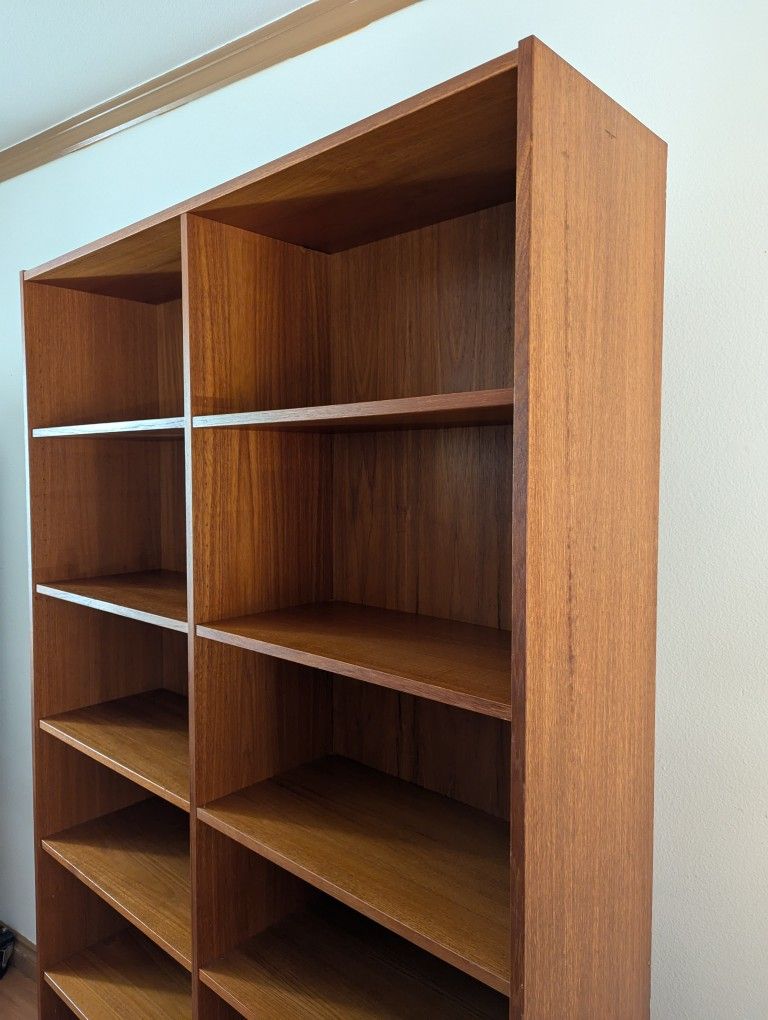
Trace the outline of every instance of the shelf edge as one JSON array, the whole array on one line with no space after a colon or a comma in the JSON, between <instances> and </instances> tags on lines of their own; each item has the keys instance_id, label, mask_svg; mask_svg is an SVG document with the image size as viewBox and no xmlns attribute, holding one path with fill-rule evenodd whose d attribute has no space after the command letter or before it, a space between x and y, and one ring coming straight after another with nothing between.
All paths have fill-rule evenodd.
<instances>
[{"instance_id":1,"label":"shelf edge","mask_svg":"<svg viewBox=\"0 0 768 1020\"><path fill-rule=\"evenodd\" d=\"M151 624L184 633L188 633L188 622L131 608L123 605L73 593L45 584L36 584L35 589L38 594L58 599L127 618Z\"/></svg>"},{"instance_id":2,"label":"shelf edge","mask_svg":"<svg viewBox=\"0 0 768 1020\"><path fill-rule=\"evenodd\" d=\"M47 719L43 718L39 722L40 729L86 756L94 760L146 790L156 795L177 807L189 813L190 809L190 800L164 787L126 765L120 763L82 741L70 735L63 732Z\"/></svg>"},{"instance_id":3,"label":"shelf edge","mask_svg":"<svg viewBox=\"0 0 768 1020\"><path fill-rule=\"evenodd\" d=\"M374 426L380 424L386 427L388 421L399 425L398 419L409 419L403 423L403 427L421 422L437 426L509 424L513 416L512 388L493 389L359 402L193 416L192 423L194 428L294 428L331 427L336 424L351 427L357 424ZM440 423L440 416L453 413L466 416L466 420ZM472 423L473 414L488 418Z\"/></svg>"},{"instance_id":4,"label":"shelf edge","mask_svg":"<svg viewBox=\"0 0 768 1020\"><path fill-rule=\"evenodd\" d=\"M171 431L183 433L184 425L184 417L142 419L123 421L34 428L32 432L33 438L44 438L109 435L119 435L123 434L131 436L162 431Z\"/></svg>"},{"instance_id":5,"label":"shelf edge","mask_svg":"<svg viewBox=\"0 0 768 1020\"><path fill-rule=\"evenodd\" d=\"M246 637L223 630L210 625L197 625L195 632L197 636L309 667L340 674L346 677L415 696L485 716L510 721L512 717L511 705L474 696L455 693L426 682L329 657L316 653L297 650L288 646L278 645L258 639Z\"/></svg>"}]
</instances>

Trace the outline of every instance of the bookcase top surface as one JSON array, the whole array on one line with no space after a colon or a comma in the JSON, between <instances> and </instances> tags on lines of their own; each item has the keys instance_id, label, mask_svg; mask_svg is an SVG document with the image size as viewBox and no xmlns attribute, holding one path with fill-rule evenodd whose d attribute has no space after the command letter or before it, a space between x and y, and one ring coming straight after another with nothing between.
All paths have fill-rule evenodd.
<instances>
[{"instance_id":1,"label":"bookcase top surface","mask_svg":"<svg viewBox=\"0 0 768 1020\"><path fill-rule=\"evenodd\" d=\"M193 213L321 251L336 251L514 199L515 175L517 82L517 51L513 51L213 189L24 273L24 279L160 302L178 293L181 269L182 215Z\"/></svg>"}]
</instances>

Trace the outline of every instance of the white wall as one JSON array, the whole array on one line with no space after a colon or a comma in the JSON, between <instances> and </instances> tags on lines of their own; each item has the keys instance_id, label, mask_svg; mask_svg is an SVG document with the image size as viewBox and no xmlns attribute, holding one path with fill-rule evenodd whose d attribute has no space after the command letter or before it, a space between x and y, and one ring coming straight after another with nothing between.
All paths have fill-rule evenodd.
<instances>
[{"instance_id":1,"label":"white wall","mask_svg":"<svg viewBox=\"0 0 768 1020\"><path fill-rule=\"evenodd\" d=\"M612 0L471 0L424 0L419 4L339 42L256 76L0 186L0 916L33 937L27 587L23 457L22 369L17 272L205 189L516 46L517 39L534 32L666 139L670 144L659 593L656 838L652 1015L665 1020L759 1020L768 1016L768 275L768 64L765 58L768 16L762 2L656 1L623 6Z\"/></svg>"}]
</instances>

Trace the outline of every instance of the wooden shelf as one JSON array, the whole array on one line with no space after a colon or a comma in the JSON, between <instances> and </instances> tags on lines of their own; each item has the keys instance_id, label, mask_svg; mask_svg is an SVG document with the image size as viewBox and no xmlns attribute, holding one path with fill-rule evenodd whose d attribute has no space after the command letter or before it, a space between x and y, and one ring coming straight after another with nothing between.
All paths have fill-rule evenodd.
<instances>
[{"instance_id":1,"label":"wooden shelf","mask_svg":"<svg viewBox=\"0 0 768 1020\"><path fill-rule=\"evenodd\" d=\"M192 1020L190 976L140 934L129 929L80 952L44 973L45 980L80 1020L116 1020L119 1016L136 1020Z\"/></svg>"},{"instance_id":2,"label":"wooden shelf","mask_svg":"<svg viewBox=\"0 0 768 1020\"><path fill-rule=\"evenodd\" d=\"M276 1017L308 1020L319 1015L317 1003L333 1003L334 1018L396 1018L439 1017L443 1020L467 1020L471 1018L507 1019L508 999L343 907L332 905L290 916L200 971L200 979L243 1016L259 1020Z\"/></svg>"},{"instance_id":3,"label":"wooden shelf","mask_svg":"<svg viewBox=\"0 0 768 1020\"><path fill-rule=\"evenodd\" d=\"M388 428L461 426L511 423L513 415L513 390L509 388L494 389L311 407L282 409L197 416L193 420L194 427L231 427L261 429L337 431Z\"/></svg>"},{"instance_id":4,"label":"wooden shelf","mask_svg":"<svg viewBox=\"0 0 768 1020\"><path fill-rule=\"evenodd\" d=\"M502 993L509 993L509 843L506 823L462 804L342 758L327 757L220 799L198 810L199 818L268 859Z\"/></svg>"},{"instance_id":5,"label":"wooden shelf","mask_svg":"<svg viewBox=\"0 0 768 1020\"><path fill-rule=\"evenodd\" d=\"M330 602L252 615L197 627L197 635L361 680L502 719L511 719L510 632L480 626L358 605Z\"/></svg>"},{"instance_id":6,"label":"wooden shelf","mask_svg":"<svg viewBox=\"0 0 768 1020\"><path fill-rule=\"evenodd\" d=\"M42 729L184 810L189 810L188 700L169 690L155 690L86 707L42 719L39 724Z\"/></svg>"},{"instance_id":7,"label":"wooden shelf","mask_svg":"<svg viewBox=\"0 0 768 1020\"><path fill-rule=\"evenodd\" d=\"M72 436L114 436L125 438L135 437L140 438L179 438L183 437L184 417L160 418L100 423L92 423L36 428L31 431L34 438L50 438Z\"/></svg>"},{"instance_id":8,"label":"wooden shelf","mask_svg":"<svg viewBox=\"0 0 768 1020\"><path fill-rule=\"evenodd\" d=\"M43 849L82 881L187 969L191 969L191 936L188 819L183 813L159 800L150 799L74 827L42 841Z\"/></svg>"},{"instance_id":9,"label":"wooden shelf","mask_svg":"<svg viewBox=\"0 0 768 1020\"><path fill-rule=\"evenodd\" d=\"M38 584L35 590L40 594L68 601L181 632L187 632L187 612L186 579L182 572L159 570L146 572L120 574Z\"/></svg>"}]
</instances>

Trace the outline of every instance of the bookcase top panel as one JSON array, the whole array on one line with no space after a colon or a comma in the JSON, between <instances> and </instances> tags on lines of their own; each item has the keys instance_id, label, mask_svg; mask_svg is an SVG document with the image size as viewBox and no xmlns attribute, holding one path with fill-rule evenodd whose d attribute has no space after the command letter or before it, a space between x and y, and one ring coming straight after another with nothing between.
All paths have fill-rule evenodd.
<instances>
[{"instance_id":1,"label":"bookcase top panel","mask_svg":"<svg viewBox=\"0 0 768 1020\"><path fill-rule=\"evenodd\" d=\"M513 200L515 180L517 82L516 50L199 196L24 273L24 279L158 303L178 295L180 288L183 214L193 213L320 251L333 252Z\"/></svg>"}]
</instances>

